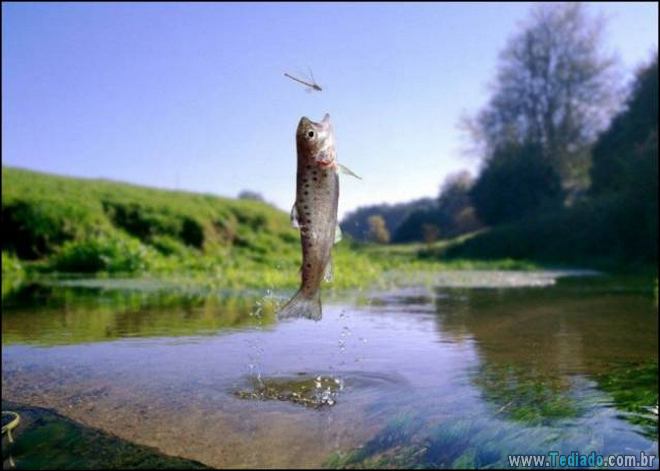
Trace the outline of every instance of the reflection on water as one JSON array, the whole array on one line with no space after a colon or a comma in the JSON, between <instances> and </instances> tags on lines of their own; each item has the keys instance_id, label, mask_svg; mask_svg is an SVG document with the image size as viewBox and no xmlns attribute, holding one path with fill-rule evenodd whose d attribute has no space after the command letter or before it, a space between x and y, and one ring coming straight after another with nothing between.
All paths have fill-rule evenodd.
<instances>
[{"instance_id":1,"label":"reflection on water","mask_svg":"<svg viewBox=\"0 0 660 471\"><path fill-rule=\"evenodd\" d=\"M433 288L411 284L398 290L360 295L361 303L341 297L326 306L323 320L317 323L299 319L276 323L273 314L279 297L184 295L167 291L61 287L35 288L3 306L3 395L14 401L52 408L83 423L110 432L122 438L212 466L265 467L345 466L454 467L507 466L506 454L561 452L657 453L657 366L658 318L651 290L638 281L604 277L560 279L549 273L470 273L439 275Z\"/></svg>"},{"instance_id":2,"label":"reflection on water","mask_svg":"<svg viewBox=\"0 0 660 471\"><path fill-rule=\"evenodd\" d=\"M274 321L275 299L267 297L259 299L235 295L221 295L203 296L193 293L138 291L120 291L101 289L82 289L78 287L63 287L31 285L4 303L2 345L20 343L50 345L105 341L122 338L166 336L181 336L214 334L222 330L271 325Z\"/></svg>"}]
</instances>

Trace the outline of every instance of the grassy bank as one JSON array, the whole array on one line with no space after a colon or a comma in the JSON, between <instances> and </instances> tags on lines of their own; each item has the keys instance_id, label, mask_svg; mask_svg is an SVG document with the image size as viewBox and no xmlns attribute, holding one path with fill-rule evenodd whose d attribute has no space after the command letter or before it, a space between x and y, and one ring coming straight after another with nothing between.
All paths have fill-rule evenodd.
<instances>
[{"instance_id":1,"label":"grassy bank","mask_svg":"<svg viewBox=\"0 0 660 471\"><path fill-rule=\"evenodd\" d=\"M212 195L155 189L111 181L71 178L3 167L2 200L3 239L2 252L3 297L26 281L42 276L78 274L107 277L154 277L213 288L241 289L246 288L272 289L297 287L301 257L298 231L290 227L288 214L260 201L230 199ZM452 240L432 244L376 245L343 240L333 250L335 281L328 287L341 289L383 283L385 271L398 270L402 275L450 269L533 269L543 265L576 265L610 269L623 266L617 261L626 254L611 253L606 257L609 233L581 224L580 211L574 211L568 216L549 216L515 226L501 227ZM586 235L602 233L602 238L585 245ZM643 264L644 271L653 271Z\"/></svg>"},{"instance_id":2,"label":"grassy bank","mask_svg":"<svg viewBox=\"0 0 660 471\"><path fill-rule=\"evenodd\" d=\"M630 213L615 199L579 204L571 208L546 214L538 215L513 224L495 227L423 252L428 258L494 260L508 257L514 260L531 261L542 265L587 267L612 272L621 272L657 276L657 251L654 244L648 243L654 239L641 230L640 215Z\"/></svg>"},{"instance_id":3,"label":"grassy bank","mask_svg":"<svg viewBox=\"0 0 660 471\"><path fill-rule=\"evenodd\" d=\"M104 180L89 180L65 177L3 167L2 200L3 242L3 296L27 279L52 274L86 274L92 276L130 277L151 276L222 288L292 288L298 286L301 257L298 231L290 227L288 214L260 201L228 199L212 195L155 189ZM496 267L511 268L529 267L523 262L499 261L478 262L454 261L449 264L418 256L418 246L372 246L344 240L334 248L334 288L364 286L379 281L384 272L391 269L413 272L454 268Z\"/></svg>"}]
</instances>

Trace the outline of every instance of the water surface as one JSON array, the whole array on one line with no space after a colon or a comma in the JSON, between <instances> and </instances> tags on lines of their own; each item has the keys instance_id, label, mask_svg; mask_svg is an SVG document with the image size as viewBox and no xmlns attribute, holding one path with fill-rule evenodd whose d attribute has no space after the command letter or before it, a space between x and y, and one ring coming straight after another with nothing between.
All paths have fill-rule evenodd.
<instances>
[{"instance_id":1,"label":"water surface","mask_svg":"<svg viewBox=\"0 0 660 471\"><path fill-rule=\"evenodd\" d=\"M288 294L179 293L172 289L139 289L123 281L108 287L98 280L33 287L3 304L2 343L2 397L21 403L50 408L66 416L129 441L216 467L407 466L438 467L507 467L507 454L560 452L657 453L657 374L658 316L652 290L646 283L605 276L558 278L559 272L444 272L425 284L413 282L387 292L371 291L332 296L325 304L322 321L292 320L277 323L272 311Z\"/></svg>"}]
</instances>

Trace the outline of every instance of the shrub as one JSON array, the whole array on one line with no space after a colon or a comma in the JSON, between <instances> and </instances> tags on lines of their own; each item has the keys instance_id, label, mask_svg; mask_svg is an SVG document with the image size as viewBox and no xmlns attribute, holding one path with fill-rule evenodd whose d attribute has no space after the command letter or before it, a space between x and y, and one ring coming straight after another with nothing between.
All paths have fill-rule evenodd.
<instances>
[{"instance_id":1,"label":"shrub","mask_svg":"<svg viewBox=\"0 0 660 471\"><path fill-rule=\"evenodd\" d=\"M17 257L12 254L2 251L2 297L14 290L20 285L25 277L25 271L21 263Z\"/></svg>"},{"instance_id":2,"label":"shrub","mask_svg":"<svg viewBox=\"0 0 660 471\"><path fill-rule=\"evenodd\" d=\"M101 235L79 241L71 241L64 244L61 249L52 259L52 267L59 271L91 273L104 271L109 272L134 272L146 270L153 261L155 254L152 250L133 238L127 236L112 234L114 235Z\"/></svg>"}]
</instances>

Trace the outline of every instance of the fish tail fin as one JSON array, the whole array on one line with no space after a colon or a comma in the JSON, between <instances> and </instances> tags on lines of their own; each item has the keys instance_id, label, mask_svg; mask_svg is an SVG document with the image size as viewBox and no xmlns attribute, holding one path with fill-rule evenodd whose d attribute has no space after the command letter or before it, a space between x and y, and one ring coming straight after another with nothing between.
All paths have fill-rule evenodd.
<instances>
[{"instance_id":1,"label":"fish tail fin","mask_svg":"<svg viewBox=\"0 0 660 471\"><path fill-rule=\"evenodd\" d=\"M310 295L305 294L301 288L282 309L281 308L277 315L278 319L295 318L305 318L317 321L321 319L322 315L321 307L320 290L317 290L314 294Z\"/></svg>"}]
</instances>

